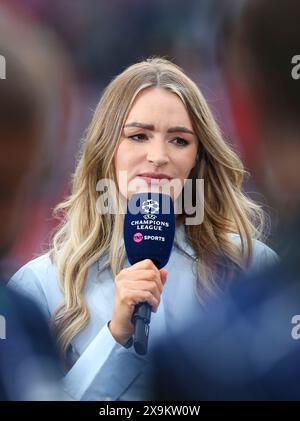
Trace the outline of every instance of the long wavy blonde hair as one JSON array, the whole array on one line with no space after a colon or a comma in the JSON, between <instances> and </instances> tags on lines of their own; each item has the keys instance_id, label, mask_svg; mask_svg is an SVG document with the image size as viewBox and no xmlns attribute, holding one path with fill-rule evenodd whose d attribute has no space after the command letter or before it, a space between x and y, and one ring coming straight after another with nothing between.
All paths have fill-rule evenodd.
<instances>
[{"instance_id":1,"label":"long wavy blonde hair","mask_svg":"<svg viewBox=\"0 0 300 421\"><path fill-rule=\"evenodd\" d=\"M166 89L178 95L185 105L193 124L199 143L201 159L190 174L190 179L204 178L205 191L204 220L201 225L185 225L186 238L195 251L198 272L197 291L200 300L216 292L222 279L228 281L234 278L237 272L246 268L252 257L252 239L260 237L263 225L263 212L260 207L244 195L241 190L245 172L239 157L225 142L204 98L196 84L186 76L181 69L170 61L160 58L152 58L128 67L110 83L104 91L87 131L80 156L72 181L72 191L69 197L56 207L55 214L61 216L61 223L52 240L50 251L50 256L58 271L59 283L64 295L64 301L53 316L59 344L64 353L73 338L86 326L89 320L89 313L84 294L84 288L89 268L103 256L108 256L103 269L110 267L115 277L123 267L125 256L125 249L121 244L124 216L120 211L115 214L100 214L97 210L96 204L99 194L96 190L97 181L104 178L116 181L114 163L113 159L116 152L125 120L136 97L142 90L153 87ZM238 233L242 242L240 247L235 244L228 233Z\"/></svg>"}]
</instances>

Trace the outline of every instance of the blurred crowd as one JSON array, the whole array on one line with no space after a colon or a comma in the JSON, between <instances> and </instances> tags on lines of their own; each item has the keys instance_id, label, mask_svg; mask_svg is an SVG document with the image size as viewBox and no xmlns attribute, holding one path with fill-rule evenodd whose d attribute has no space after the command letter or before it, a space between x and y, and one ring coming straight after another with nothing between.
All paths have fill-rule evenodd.
<instances>
[{"instance_id":1,"label":"blurred crowd","mask_svg":"<svg viewBox=\"0 0 300 421\"><path fill-rule=\"evenodd\" d=\"M212 327L219 341L213 342L205 320L202 324L203 332L207 334L209 347L200 346L203 360L214 366L209 354L213 348L219 357L219 349L226 349L229 356L236 342L236 325L245 321L244 309L250 334L240 336L244 342L237 351L237 358L223 359L217 371L223 370L224 378L231 380L231 367L239 360L248 373L252 371L252 353L246 355L250 338L257 338L256 326L261 329L258 344L263 351L256 350L255 368L261 369L251 386L256 390L253 396L244 384L247 393L239 395L243 398L253 397L298 398L298 372L292 370L295 394L289 394L285 375L293 365L299 365L297 343L290 344L290 331L276 341L288 349L283 366L267 337L274 313L280 308L285 311L277 315L278 327L285 323L298 309L298 241L300 197L298 183L299 130L298 126L299 96L289 72L291 55L300 54L298 38L287 7L284 14L273 8L274 20L268 21L268 3L252 34L245 23L245 32L238 27L236 39L228 34L245 1L231 0L116 0L108 1L0 0L0 55L6 59L6 80L0 80L0 278L2 286L20 266L42 252L58 222L52 215L53 209L69 191L70 176L75 168L83 136L103 89L112 78L129 65L150 56L162 56L175 61L201 88L226 138L242 156L255 177L246 183L245 191L268 210L272 224L269 244L277 251L286 249L287 258L279 269L253 282L257 289L236 289L217 311L225 315L220 326L220 319ZM41 352L42 360L35 359L37 385L49 374L43 372L43 357L53 365L54 380L44 385L46 399L54 399L61 394L56 388L59 370L56 352L49 337L43 338L44 325L41 316L41 324L34 333L41 346L34 349L26 342L30 336L19 336L20 344L6 342L16 351L15 360L20 360L17 350L27 349L29 360ZM15 331L23 332L22 320L30 333L31 322L40 318L30 303L20 302L0 288L0 314L14 314L10 320ZM36 399L39 395L34 388L24 395L25 385L12 385L15 398ZM195 391L198 385L210 380L213 392L199 397L215 398L214 378L200 370L201 383L191 384ZM264 380L267 394L261 393L261 373L268 364L273 368ZM183 376L177 378L178 384L185 384L187 373L193 373L195 360L191 358L190 371L185 372L187 365L183 365ZM285 38L275 37L281 17L285 19ZM0 399L2 384L11 373L7 373L0 360ZM277 373L285 386L269 393L268 387L275 384ZM294 223L278 230L279 213L282 221ZM186 344L193 338L193 331L187 331ZM32 318L23 321L23 314L32 313ZM288 0L289 6L296 8L296 0ZM166 366L166 377L175 368ZM280 361L272 366L269 356ZM224 325L230 337L222 336ZM15 366L18 376L24 367ZM279 300L268 301L275 293ZM253 57L253 68L246 60ZM175 367L179 356L173 354ZM232 327L232 315L238 322ZM45 342L49 353L43 354ZM276 280L272 291L271 278ZM232 47L236 54L228 54ZM234 116L234 127L229 103ZM174 390L174 396L181 391ZM266 21L269 25L265 32Z\"/></svg>"},{"instance_id":2,"label":"blurred crowd","mask_svg":"<svg viewBox=\"0 0 300 421\"><path fill-rule=\"evenodd\" d=\"M221 20L229 5L229 1L207 0L149 0L79 1L68 1L0 0L0 16L3 36L11 37L10 32L16 32L15 37L20 36L21 27L29 28L45 59L43 74L47 106L47 132L48 144L39 185L35 189L27 215L26 222L10 255L2 265L7 273L11 273L34 256L41 253L57 223L52 214L53 208L69 190L69 176L74 169L82 137L104 86L117 74L128 65L147 57L157 55L172 59L186 71L189 76L199 84L221 128L231 143L236 143L236 136L229 116L228 103L223 83L217 63L216 41ZM252 180L246 188L256 200L263 203L263 198L256 190ZM37 64L38 70L42 70Z\"/></svg>"}]
</instances>

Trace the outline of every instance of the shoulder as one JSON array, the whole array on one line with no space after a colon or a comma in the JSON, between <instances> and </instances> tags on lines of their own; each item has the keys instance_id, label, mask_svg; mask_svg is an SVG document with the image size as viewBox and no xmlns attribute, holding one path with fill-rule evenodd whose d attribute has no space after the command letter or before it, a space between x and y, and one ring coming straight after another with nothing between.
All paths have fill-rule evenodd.
<instances>
[{"instance_id":1,"label":"shoulder","mask_svg":"<svg viewBox=\"0 0 300 421\"><path fill-rule=\"evenodd\" d=\"M253 251L252 258L249 266L247 270L248 273L252 273L260 271L279 262L279 257L275 251L271 249L271 248L261 241L256 239L252 240ZM236 244L240 244L241 242L240 236L237 234L230 234L230 237Z\"/></svg>"},{"instance_id":2,"label":"shoulder","mask_svg":"<svg viewBox=\"0 0 300 421\"><path fill-rule=\"evenodd\" d=\"M29 284L38 280L42 283L47 277L55 275L56 271L55 265L51 261L49 254L44 254L30 261L20 268L10 280L8 285L12 286L15 283L19 283L21 280L23 284L24 283Z\"/></svg>"},{"instance_id":3,"label":"shoulder","mask_svg":"<svg viewBox=\"0 0 300 421\"><path fill-rule=\"evenodd\" d=\"M58 293L58 280L56 267L51 260L49 254L44 254L28 262L17 271L8 282L8 287L16 291L33 299L49 317L49 309L48 302L52 295Z\"/></svg>"}]
</instances>

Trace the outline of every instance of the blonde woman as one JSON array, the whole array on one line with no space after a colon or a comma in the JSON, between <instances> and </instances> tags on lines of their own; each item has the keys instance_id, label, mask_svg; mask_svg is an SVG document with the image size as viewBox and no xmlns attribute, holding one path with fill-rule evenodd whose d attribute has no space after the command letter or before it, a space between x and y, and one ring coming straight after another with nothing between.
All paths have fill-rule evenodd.
<instances>
[{"instance_id":1,"label":"blonde woman","mask_svg":"<svg viewBox=\"0 0 300 421\"><path fill-rule=\"evenodd\" d=\"M119 400L147 399L147 358L137 355L132 347L127 347L133 332L131 318L135 304L145 300L151 304L153 312L149 348L157 336L176 326L194 304L209 305L209 299L243 271L256 270L276 260L278 256L273 251L257 239L261 235L263 216L261 209L241 192L245 170L239 158L224 141L204 98L196 85L174 64L161 58L153 58L130 66L112 81L104 91L86 135L81 155L73 179L72 193L65 201L57 206L57 211L63 213L62 223L55 235L49 252L28 263L18 271L10 281L10 285L29 294L38 302L50 321L54 322L59 344L68 364L69 369L65 376L65 388L74 399ZM130 266L126 258L122 237L124 216L121 210L121 201L116 200L116 193L122 183L121 175L127 173L127 183L142 179L151 187L157 178L181 181L183 188L186 180L204 179L204 218L202 224L186 225L184 210L177 218L175 242L168 265L159 271L149 259ZM100 212L97 204L100 194L96 187L98 182L104 179L113 180L118 189L106 191L117 212ZM128 187L127 199L132 193Z\"/></svg>"}]
</instances>

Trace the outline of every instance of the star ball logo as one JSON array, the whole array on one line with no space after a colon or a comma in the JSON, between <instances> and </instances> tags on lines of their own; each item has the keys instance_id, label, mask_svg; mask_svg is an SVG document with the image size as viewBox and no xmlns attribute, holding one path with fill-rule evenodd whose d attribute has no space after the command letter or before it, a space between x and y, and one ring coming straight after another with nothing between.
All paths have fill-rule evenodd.
<instances>
[{"instance_id":1,"label":"star ball logo","mask_svg":"<svg viewBox=\"0 0 300 421\"><path fill-rule=\"evenodd\" d=\"M4 56L0 55L0 79L6 79L6 61Z\"/></svg>"},{"instance_id":2,"label":"star ball logo","mask_svg":"<svg viewBox=\"0 0 300 421\"><path fill-rule=\"evenodd\" d=\"M154 214L159 212L159 204L157 201L150 199L147 200L143 202L141 207L144 213L147 214Z\"/></svg>"}]
</instances>

